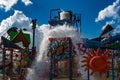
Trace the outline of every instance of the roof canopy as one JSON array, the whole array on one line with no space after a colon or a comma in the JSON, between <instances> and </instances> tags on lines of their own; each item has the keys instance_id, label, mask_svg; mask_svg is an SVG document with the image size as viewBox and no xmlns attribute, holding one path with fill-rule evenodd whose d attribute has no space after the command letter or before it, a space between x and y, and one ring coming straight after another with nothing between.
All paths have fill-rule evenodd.
<instances>
[{"instance_id":1,"label":"roof canopy","mask_svg":"<svg viewBox=\"0 0 120 80\"><path fill-rule=\"evenodd\" d=\"M9 33L10 37L10 41L14 43L22 42L24 47L28 47L30 43L30 34L23 33L22 30L20 30L17 32L12 31Z\"/></svg>"},{"instance_id":2,"label":"roof canopy","mask_svg":"<svg viewBox=\"0 0 120 80\"><path fill-rule=\"evenodd\" d=\"M100 35L100 37L114 29L113 27L108 24L107 24Z\"/></svg>"}]
</instances>

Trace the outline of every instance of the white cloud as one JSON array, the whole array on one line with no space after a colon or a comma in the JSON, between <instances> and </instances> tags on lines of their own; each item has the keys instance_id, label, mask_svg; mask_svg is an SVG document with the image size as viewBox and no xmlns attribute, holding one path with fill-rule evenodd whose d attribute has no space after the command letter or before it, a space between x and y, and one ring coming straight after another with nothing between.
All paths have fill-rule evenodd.
<instances>
[{"instance_id":1,"label":"white cloud","mask_svg":"<svg viewBox=\"0 0 120 80\"><path fill-rule=\"evenodd\" d=\"M117 23L113 20L109 21L107 21L106 24L110 24L109 25Z\"/></svg>"},{"instance_id":2,"label":"white cloud","mask_svg":"<svg viewBox=\"0 0 120 80\"><path fill-rule=\"evenodd\" d=\"M120 34L120 25L116 25L118 26L114 29L113 34L113 35Z\"/></svg>"},{"instance_id":3,"label":"white cloud","mask_svg":"<svg viewBox=\"0 0 120 80\"><path fill-rule=\"evenodd\" d=\"M33 3L29 0L22 0L22 1L26 6L31 4Z\"/></svg>"},{"instance_id":4,"label":"white cloud","mask_svg":"<svg viewBox=\"0 0 120 80\"><path fill-rule=\"evenodd\" d=\"M120 4L119 6L120 0L116 0L115 3L114 1L112 5L110 5L99 12L98 16L95 20L95 22L97 22L105 19L106 18L111 18L116 19L120 18L119 14L118 13L119 9L120 11Z\"/></svg>"},{"instance_id":5,"label":"white cloud","mask_svg":"<svg viewBox=\"0 0 120 80\"><path fill-rule=\"evenodd\" d=\"M7 11L11 9L13 5L14 5L19 1L17 0L0 0L0 8L5 9L5 11Z\"/></svg>"},{"instance_id":6,"label":"white cloud","mask_svg":"<svg viewBox=\"0 0 120 80\"><path fill-rule=\"evenodd\" d=\"M2 20L1 24L0 25L0 34L2 34L6 33L7 30L12 27L23 28L30 29L30 20L31 22L30 18L26 17L23 13L22 11L15 10L13 15L9 17L6 19Z\"/></svg>"},{"instance_id":7,"label":"white cloud","mask_svg":"<svg viewBox=\"0 0 120 80\"><path fill-rule=\"evenodd\" d=\"M17 5L18 0L0 0L0 9L5 9L6 12L10 10L16 3ZM33 3L29 0L20 0L27 6L31 4Z\"/></svg>"},{"instance_id":8,"label":"white cloud","mask_svg":"<svg viewBox=\"0 0 120 80\"><path fill-rule=\"evenodd\" d=\"M6 36L7 30L11 28L12 27L17 27L18 29L23 28L21 29L26 28L31 35L31 41L30 48L32 45L32 32L31 34L32 30L32 27L31 20L32 22L31 18L30 18L25 15L24 15L22 11L15 10L13 15L8 17L9 18L7 18L3 20L2 21L0 24L0 36ZM36 39L35 40L36 44L35 42L36 48L38 51L41 42L40 42L42 39L44 35L43 33L48 32L48 31L50 28L50 26L46 24L44 24L40 26L39 25L35 26L38 27L36 29L36 33L35 37Z\"/></svg>"},{"instance_id":9,"label":"white cloud","mask_svg":"<svg viewBox=\"0 0 120 80\"><path fill-rule=\"evenodd\" d=\"M113 20L111 21L107 21L106 23L102 28L103 31L108 24L110 25L115 24L115 21Z\"/></svg>"}]
</instances>

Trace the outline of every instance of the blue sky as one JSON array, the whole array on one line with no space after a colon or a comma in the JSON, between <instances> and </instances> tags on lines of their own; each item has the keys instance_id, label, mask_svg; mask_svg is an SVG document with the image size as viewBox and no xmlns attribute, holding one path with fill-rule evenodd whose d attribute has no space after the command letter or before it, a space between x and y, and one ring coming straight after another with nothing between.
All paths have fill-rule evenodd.
<instances>
[{"instance_id":1,"label":"blue sky","mask_svg":"<svg viewBox=\"0 0 120 80\"><path fill-rule=\"evenodd\" d=\"M37 19L37 23L39 26L43 24L48 24L49 16L50 9L58 8L62 9L66 11L70 10L74 13L80 13L82 17L81 19L82 23L82 33L84 37L91 38L99 36L102 30L101 30L103 26L104 26L108 23L114 27L115 28L119 28L119 15L120 7L119 9L120 0L86 0L0 0L0 24L1 22L0 27L4 27L3 26L2 23L6 23L7 22L2 22L11 16L13 16L15 14L15 10L21 11L22 13L20 14L24 14L25 17L32 19ZM21 22L24 23L24 22L25 21ZM8 22L7 25L9 24ZM19 20L18 21L19 23ZM1 29L3 28L0 28Z\"/></svg>"}]
</instances>

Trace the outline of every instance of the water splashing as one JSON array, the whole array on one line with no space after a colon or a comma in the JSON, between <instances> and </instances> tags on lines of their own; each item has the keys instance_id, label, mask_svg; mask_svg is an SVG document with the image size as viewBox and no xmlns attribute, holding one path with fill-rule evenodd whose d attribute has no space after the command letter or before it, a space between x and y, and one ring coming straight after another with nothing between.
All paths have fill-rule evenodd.
<instances>
[{"instance_id":1,"label":"water splashing","mask_svg":"<svg viewBox=\"0 0 120 80\"><path fill-rule=\"evenodd\" d=\"M36 40L37 46L38 44L37 42L39 42L39 46L38 52L36 56L36 58L33 64L32 63L32 67L28 69L27 80L49 80L50 65L49 58L47 57L49 42L50 44L49 38L58 38L67 37L71 37L73 45L75 45L76 48L76 45L76 44L81 42L79 33L77 32L76 31L72 26L70 27L68 27L65 25L61 26L57 26L56 28L52 29L48 29L48 27L44 27L44 26L40 29L38 30L42 32L39 32L43 34L41 35L41 34L37 34L37 36L39 36ZM76 49L75 50L77 51L77 55L75 59L77 59L78 69L78 70L81 74L81 75L80 79L83 80L87 80L87 72L83 71L82 67L81 69L81 64L80 60L82 59L82 56L80 55L78 50ZM93 80L96 80L94 79L90 78ZM42 36L41 38L40 35L41 36Z\"/></svg>"}]
</instances>

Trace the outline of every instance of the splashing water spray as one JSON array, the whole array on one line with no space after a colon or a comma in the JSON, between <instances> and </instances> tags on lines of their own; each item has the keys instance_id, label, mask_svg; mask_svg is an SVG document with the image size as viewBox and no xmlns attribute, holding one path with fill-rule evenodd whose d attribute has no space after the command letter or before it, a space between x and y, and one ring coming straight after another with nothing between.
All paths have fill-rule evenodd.
<instances>
[{"instance_id":1,"label":"splashing water spray","mask_svg":"<svg viewBox=\"0 0 120 80\"><path fill-rule=\"evenodd\" d=\"M45 26L46 25L39 27L41 28L37 29L36 38L37 38L35 42L36 42L37 47L39 47L39 49L37 49L37 52L36 57L31 67L32 68L28 68L28 73L26 79L29 80L48 80L61 79L61 80L65 79L74 80L72 79L79 80L88 80L87 76L87 72L84 71L82 67L85 66L87 71L89 68L93 70L93 71L91 74L93 74L94 72L96 76L92 76L91 79L92 80L98 80L97 77L100 80L102 80L98 73L97 75L95 72L96 72L95 70L99 70L99 73L105 72L104 71L107 66L108 69L108 65L106 65L101 69L103 70L99 69L101 68L97 69L94 67L98 65L91 65L93 64L88 65L90 61L90 63L95 63L96 61L94 60L100 59L100 61L105 62L100 58L102 57L97 56L97 58L93 57L91 57L92 55L96 56L100 52L100 48L95 54L93 50L91 50L92 54L87 54L87 56L83 56L85 53L86 55L86 49L83 45L83 43L80 37L81 37L81 27L80 16L82 15L77 16L72 14L71 10L67 12L63 11L58 13L58 19L56 18L52 19L52 12L50 12L50 19L49 24L51 25ZM103 57L105 57L108 53L106 52ZM71 44L69 44L69 40L71 40ZM82 63L87 63L85 64L82 66ZM80 26L78 26L78 23L80 23ZM70 51L72 57L70 57ZM73 19L72 15L73 16L75 17ZM72 23L74 22L75 23L74 25ZM75 25L76 25L76 27L74 26ZM99 61L97 62L100 63ZM55 8L54 10L56 10ZM53 11L52 9L51 11ZM108 61L107 63L109 63ZM95 68L94 70L93 69L94 68Z\"/></svg>"}]
</instances>

